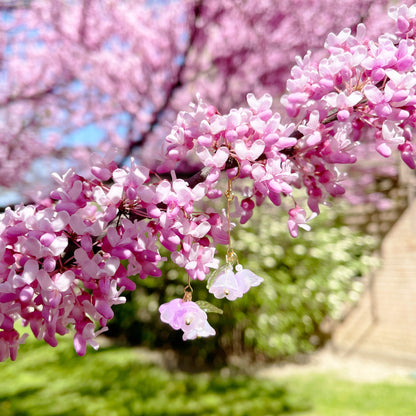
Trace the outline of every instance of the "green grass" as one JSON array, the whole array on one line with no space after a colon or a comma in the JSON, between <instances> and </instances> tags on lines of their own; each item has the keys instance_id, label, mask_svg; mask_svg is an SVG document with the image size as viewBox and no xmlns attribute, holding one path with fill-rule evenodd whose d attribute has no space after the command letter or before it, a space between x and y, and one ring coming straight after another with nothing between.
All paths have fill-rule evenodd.
<instances>
[{"instance_id":1,"label":"green grass","mask_svg":"<svg viewBox=\"0 0 416 416\"><path fill-rule=\"evenodd\" d=\"M138 354L137 350L126 348L107 348L97 352L89 350L86 357L77 357L73 350L70 338L65 336L54 349L41 342L30 340L20 350L16 361L0 363L0 416L134 416L138 415L155 416L170 415L181 416L194 415L243 416L247 415L262 416L290 415L309 416L410 416L416 415L416 383L410 380L401 384L392 383L358 384L341 380L330 374L319 374L284 378L277 381L261 380L241 375L226 376L222 373L198 374L170 373L154 364L145 362L142 354Z\"/></svg>"},{"instance_id":2,"label":"green grass","mask_svg":"<svg viewBox=\"0 0 416 416\"><path fill-rule=\"evenodd\" d=\"M0 416L108 416L217 415L231 416L266 415L274 416L287 414L307 408L304 401L288 392L282 383L254 379L244 376L225 377L218 373L192 375L181 373L170 373L155 365L143 361L143 354L139 354L134 349L122 348L109 348L96 352L89 350L86 357L76 357L69 338L63 338L57 347L53 349L41 342L31 340L19 350L17 361L0 363Z\"/></svg>"},{"instance_id":3,"label":"green grass","mask_svg":"<svg viewBox=\"0 0 416 416\"><path fill-rule=\"evenodd\" d=\"M395 380L390 382L360 383L344 380L330 373L325 374L311 374L280 379L285 382L293 394L305 397L310 401L312 407L308 412L293 413L296 415L311 416L416 416L416 382L412 379Z\"/></svg>"}]
</instances>

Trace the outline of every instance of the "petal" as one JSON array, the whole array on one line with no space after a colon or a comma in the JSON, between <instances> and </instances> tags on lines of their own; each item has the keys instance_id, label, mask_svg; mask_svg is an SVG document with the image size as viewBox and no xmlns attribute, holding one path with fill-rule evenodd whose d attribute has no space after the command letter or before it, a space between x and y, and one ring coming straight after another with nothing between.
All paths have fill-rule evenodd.
<instances>
[{"instance_id":1,"label":"petal","mask_svg":"<svg viewBox=\"0 0 416 416\"><path fill-rule=\"evenodd\" d=\"M160 320L161 318L161 321L170 325L175 329L179 329L181 327L179 326L175 327L172 325L175 315L181 307L181 302L182 304L183 300L179 298L176 298L169 302L161 305L159 308L159 311L161 315Z\"/></svg>"},{"instance_id":2,"label":"petal","mask_svg":"<svg viewBox=\"0 0 416 416\"><path fill-rule=\"evenodd\" d=\"M237 140L234 145L234 149L237 156L241 159L246 159L248 154L248 151L246 143L242 140Z\"/></svg>"},{"instance_id":3,"label":"petal","mask_svg":"<svg viewBox=\"0 0 416 416\"><path fill-rule=\"evenodd\" d=\"M34 260L31 259L26 262L24 266L24 270L22 274L23 281L28 284L32 283L36 278L37 275L39 271L39 267L38 263Z\"/></svg>"},{"instance_id":4,"label":"petal","mask_svg":"<svg viewBox=\"0 0 416 416\"><path fill-rule=\"evenodd\" d=\"M392 151L389 146L385 143L380 143L376 148L376 149L381 155L385 157L389 157L391 155Z\"/></svg>"},{"instance_id":5,"label":"petal","mask_svg":"<svg viewBox=\"0 0 416 416\"><path fill-rule=\"evenodd\" d=\"M374 104L378 104L382 102L384 98L383 93L376 87L372 85L369 85L364 88L364 93L370 102Z\"/></svg>"},{"instance_id":6,"label":"petal","mask_svg":"<svg viewBox=\"0 0 416 416\"><path fill-rule=\"evenodd\" d=\"M254 161L262 154L265 148L265 144L264 141L260 140L255 140L257 141L254 141L250 149L250 151L249 160Z\"/></svg>"},{"instance_id":7,"label":"petal","mask_svg":"<svg viewBox=\"0 0 416 416\"><path fill-rule=\"evenodd\" d=\"M234 300L239 297L241 297L243 293L242 293L234 274L231 268L231 266L227 265L225 270L223 269L219 269L219 273L214 275L212 282L210 282L209 292L213 294L217 299L221 299L225 297L229 300Z\"/></svg>"},{"instance_id":8,"label":"petal","mask_svg":"<svg viewBox=\"0 0 416 416\"><path fill-rule=\"evenodd\" d=\"M241 270L240 270L236 273L235 278L236 279L240 289L242 293L246 293L250 288L251 287L255 287L260 285L260 284L265 280L251 271L251 270L247 269L243 269Z\"/></svg>"},{"instance_id":9,"label":"petal","mask_svg":"<svg viewBox=\"0 0 416 416\"><path fill-rule=\"evenodd\" d=\"M351 107L359 103L363 97L362 93L359 91L353 91L347 98L347 103L349 107Z\"/></svg>"},{"instance_id":10,"label":"petal","mask_svg":"<svg viewBox=\"0 0 416 416\"><path fill-rule=\"evenodd\" d=\"M227 160L229 156L229 149L223 146L218 149L213 158L214 162L216 167L220 168L223 167Z\"/></svg>"},{"instance_id":11,"label":"petal","mask_svg":"<svg viewBox=\"0 0 416 416\"><path fill-rule=\"evenodd\" d=\"M57 256L63 253L68 244L68 239L64 236L59 236L54 239L54 241L50 244L49 249L53 256Z\"/></svg>"},{"instance_id":12,"label":"petal","mask_svg":"<svg viewBox=\"0 0 416 416\"><path fill-rule=\"evenodd\" d=\"M82 335L77 333L74 337L74 346L76 353L80 356L81 356L85 355L86 351L86 340L81 336Z\"/></svg>"},{"instance_id":13,"label":"petal","mask_svg":"<svg viewBox=\"0 0 416 416\"><path fill-rule=\"evenodd\" d=\"M73 271L69 270L68 270L63 273L57 276L55 280L55 285L59 290L59 291L63 292L68 290L75 278L75 275Z\"/></svg>"}]
</instances>

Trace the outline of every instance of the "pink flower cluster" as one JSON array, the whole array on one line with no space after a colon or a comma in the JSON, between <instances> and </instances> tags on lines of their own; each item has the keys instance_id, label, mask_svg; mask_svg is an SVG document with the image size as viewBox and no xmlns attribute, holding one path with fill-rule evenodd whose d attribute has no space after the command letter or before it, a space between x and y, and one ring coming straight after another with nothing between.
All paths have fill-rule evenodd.
<instances>
[{"instance_id":1,"label":"pink flower cluster","mask_svg":"<svg viewBox=\"0 0 416 416\"><path fill-rule=\"evenodd\" d=\"M313 211L318 212L318 204L325 200L328 194L335 197L345 191L338 181L342 178L337 170L332 167L334 163L346 164L355 162L354 146L360 140L364 127L368 126L372 127L377 152L385 157L390 156L393 148L397 148L406 164L413 169L415 152L412 135L416 120L414 115L416 102L415 43L413 24L416 5L409 7L403 5L398 8L391 8L389 14L397 23L397 35L387 34L380 36L377 42L367 39L364 25L360 24L357 29L357 34L353 36L350 29L345 29L337 35L331 33L327 39L326 46L329 56L315 63L309 52L303 59L297 58L297 64L291 71L292 78L287 83L288 93L282 97L282 101L289 115L300 120L298 129L302 136L296 145L296 154L293 159L303 185L307 188L309 196L309 206Z\"/></svg>"},{"instance_id":2,"label":"pink flower cluster","mask_svg":"<svg viewBox=\"0 0 416 416\"><path fill-rule=\"evenodd\" d=\"M415 61L415 43L412 30L412 22L415 6L408 7L403 5L399 8L392 8L389 13L399 23L398 35L385 34L375 42L367 39L364 25L360 24L354 37L349 29L329 35L325 46L329 55L316 63L309 52L303 59L298 58L296 66L292 70L292 78L287 82L288 92L281 100L294 122L283 124L280 115L272 112L272 98L267 94L257 100L252 93L247 95L249 108L232 109L228 114L222 115L199 100L190 112L180 112L174 128L166 140L166 159L160 170L170 170L181 160L191 154L204 166L211 168L207 183L211 189L215 187L221 170L228 169L230 177L238 172L239 179L249 178L253 183L237 212L244 223L250 216L254 203L260 205L267 196L275 205L280 205L282 196L291 195L293 187L306 187L309 207L313 212L319 213L319 205L331 197L342 195L346 191L342 185L343 176L335 165L353 164L356 160L355 148L367 126L372 129L377 151L383 156L389 156L395 146L409 167L414 168L414 146L412 142L412 130L415 126L414 112L416 101L415 91L416 75L413 69ZM218 192L210 189L206 195L217 196ZM406 27L407 32L399 31Z\"/></svg>"},{"instance_id":3,"label":"pink flower cluster","mask_svg":"<svg viewBox=\"0 0 416 416\"><path fill-rule=\"evenodd\" d=\"M182 179L162 180L151 184L148 169L132 164L130 168L117 168L108 156L103 159L93 156L94 165L91 170L95 178L88 180L70 170L62 177L55 175L58 186L51 194L51 198L42 205L8 208L0 217L0 359L15 358L18 344L22 342L14 328L14 322L20 318L25 326L29 325L36 337L44 340L53 346L57 345L56 334L64 335L71 326L75 329L74 346L79 355L85 354L87 343L97 348L95 326L100 325L99 333L105 330L107 321L113 317L112 306L126 301L121 291L136 289L132 277L161 276L159 264L162 260L158 246L159 242L172 252L172 260L185 268L191 278L204 279L211 267L217 267L218 261L214 258L215 244L224 243L224 233L221 216L215 213L193 215L193 203L205 196L205 188L202 184L191 189ZM104 184L111 178L111 185Z\"/></svg>"},{"instance_id":4,"label":"pink flower cluster","mask_svg":"<svg viewBox=\"0 0 416 416\"><path fill-rule=\"evenodd\" d=\"M230 178L237 174L240 179L248 178L252 185L234 214L244 222L248 219L255 204L260 205L267 196L275 205L280 205L282 197L291 195L293 187L306 188L309 208L319 214L319 206L329 198L344 194L345 190L342 184L344 177L337 166L356 162L355 149L364 132L371 128L377 152L386 158L396 146L409 168L414 168L414 146L412 140L412 130L415 126L416 74L413 69L415 61L415 43L412 30L412 22L415 6L390 9L390 15L400 23L400 28L408 27L408 33L400 32L396 35L385 34L375 42L367 39L364 25L358 25L356 37L348 29L329 35L325 46L329 55L316 63L309 52L303 59L298 58L287 86L289 91L281 100L294 122L283 123L279 114L272 111L272 98L267 94L257 99L252 93L247 96L249 107L230 110L228 114L220 114L213 108L204 104L200 98L190 112L181 112L171 133L166 139L166 159L160 168L161 172L173 169L180 160L191 157L210 170L206 183L209 188L206 196L213 197L220 195L216 187L220 171L226 169ZM402 22L410 20L407 26Z\"/></svg>"},{"instance_id":5,"label":"pink flower cluster","mask_svg":"<svg viewBox=\"0 0 416 416\"><path fill-rule=\"evenodd\" d=\"M292 185L296 180L296 174L292 171L289 159L283 151L296 145L297 139L291 136L295 129L295 124L282 124L280 114L271 112L272 98L267 94L258 99L252 94L247 94L248 108L233 109L230 113L223 115L218 114L215 109L204 104L201 99L192 107L192 111L179 113L176 123L171 133L166 139L166 152L167 158L159 168L160 173L174 168L179 161L191 155L197 158L200 164L210 170L206 178L207 196L212 198L220 196L221 192L216 189L221 170L227 169L229 177L238 176L239 179L251 179L253 185L235 213L239 216L249 217L254 206L253 199L259 206L267 196L276 206L281 204L281 195L291 195Z\"/></svg>"}]
</instances>

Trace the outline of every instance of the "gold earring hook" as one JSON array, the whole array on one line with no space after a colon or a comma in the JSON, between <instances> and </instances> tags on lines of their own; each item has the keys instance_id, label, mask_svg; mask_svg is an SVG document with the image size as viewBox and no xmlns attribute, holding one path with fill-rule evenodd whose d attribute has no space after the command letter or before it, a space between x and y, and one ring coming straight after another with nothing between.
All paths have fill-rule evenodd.
<instances>
[{"instance_id":1,"label":"gold earring hook","mask_svg":"<svg viewBox=\"0 0 416 416\"><path fill-rule=\"evenodd\" d=\"M228 226L228 235L229 239L227 251L226 256L226 260L227 264L231 265L238 264L238 259L237 255L234 251L231 246L231 229L230 208L230 204L234 199L232 184L234 180L238 177L241 171L240 163L237 159L233 159L237 162L238 171L234 177L228 179L228 188L225 193L226 199L227 197L226 211Z\"/></svg>"}]
</instances>

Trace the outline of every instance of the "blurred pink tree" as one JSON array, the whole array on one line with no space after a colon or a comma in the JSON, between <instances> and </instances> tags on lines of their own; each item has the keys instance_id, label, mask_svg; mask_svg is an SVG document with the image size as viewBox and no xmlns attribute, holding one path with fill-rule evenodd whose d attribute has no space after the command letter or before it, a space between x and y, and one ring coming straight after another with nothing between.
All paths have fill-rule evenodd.
<instances>
[{"instance_id":1,"label":"blurred pink tree","mask_svg":"<svg viewBox=\"0 0 416 416\"><path fill-rule=\"evenodd\" d=\"M119 151L117 162L122 165L132 155L152 168L161 156L161 144L178 112L186 108L197 93L221 112L244 105L247 93L251 92L259 96L267 92L276 98L282 94L296 55L303 55L310 49L318 60L323 54L322 46L327 34L347 26L354 28L361 22L365 22L370 34L378 35L388 27L386 15L386 0L345 1L341 0L227 1L114 1L110 0L44 1L33 0L1 3L0 72L2 81L0 89L0 187L17 189L29 199L36 200L38 190L47 189L49 174L74 165L79 173L86 174L90 152L95 151L102 153L115 146ZM195 170L184 160L181 165L181 170Z\"/></svg>"}]
</instances>

